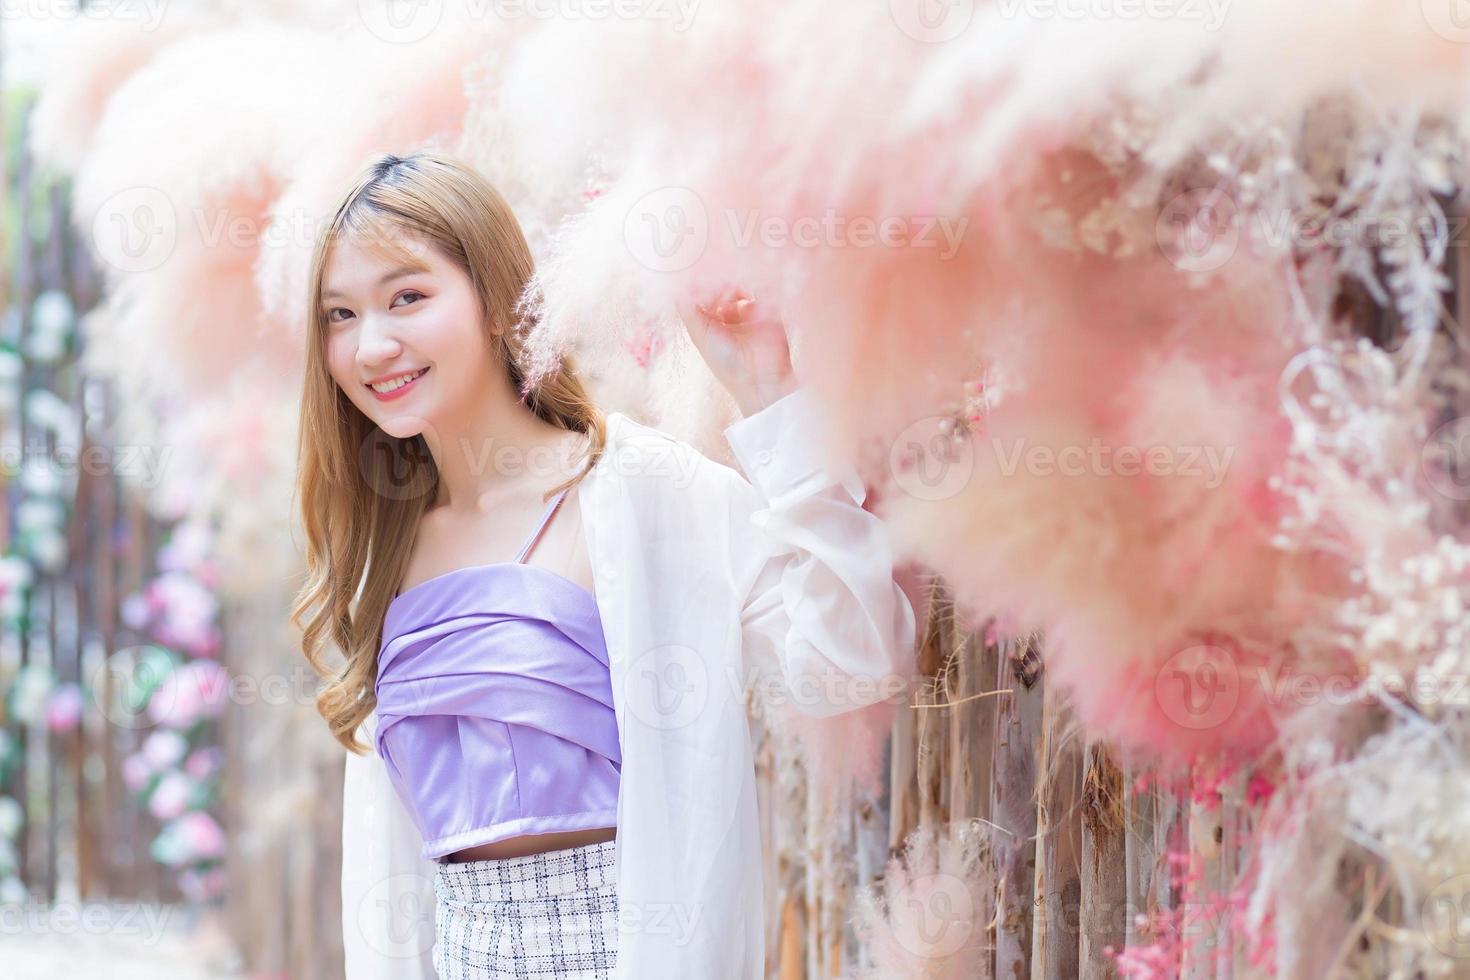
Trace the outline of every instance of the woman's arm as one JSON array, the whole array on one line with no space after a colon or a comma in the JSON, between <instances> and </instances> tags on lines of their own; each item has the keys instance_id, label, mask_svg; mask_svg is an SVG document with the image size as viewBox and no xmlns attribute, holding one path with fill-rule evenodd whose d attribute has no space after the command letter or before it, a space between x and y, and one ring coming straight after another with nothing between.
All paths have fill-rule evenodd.
<instances>
[{"instance_id":1,"label":"woman's arm","mask_svg":"<svg viewBox=\"0 0 1470 980\"><path fill-rule=\"evenodd\" d=\"M820 441L822 422L818 404L808 390L800 387L723 430L748 480L733 527L737 586L744 598L741 618L746 662L759 658L779 665L788 695L803 714L829 716L863 707L904 691L913 666L916 632L915 610L893 577L894 557L885 524L861 506L866 496L862 482L852 470L837 471L825 462Z\"/></svg>"},{"instance_id":2,"label":"woman's arm","mask_svg":"<svg viewBox=\"0 0 1470 980\"><path fill-rule=\"evenodd\" d=\"M435 980L431 949L435 938L433 874L436 865L421 855L422 838L392 787L383 760L370 748L366 755L346 754L343 797L342 926L346 980ZM359 730L358 739L370 746L374 745L374 719L370 717Z\"/></svg>"}]
</instances>

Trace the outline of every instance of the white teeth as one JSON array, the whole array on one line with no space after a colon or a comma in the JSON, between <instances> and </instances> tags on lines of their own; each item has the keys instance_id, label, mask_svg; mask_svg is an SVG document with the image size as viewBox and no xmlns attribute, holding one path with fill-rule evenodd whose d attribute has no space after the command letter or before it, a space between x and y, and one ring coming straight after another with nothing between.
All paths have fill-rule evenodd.
<instances>
[{"instance_id":1,"label":"white teeth","mask_svg":"<svg viewBox=\"0 0 1470 980\"><path fill-rule=\"evenodd\" d=\"M410 375L408 375L379 384L373 384L369 386L379 393L389 393L417 378L423 374L427 369L422 369Z\"/></svg>"}]
</instances>

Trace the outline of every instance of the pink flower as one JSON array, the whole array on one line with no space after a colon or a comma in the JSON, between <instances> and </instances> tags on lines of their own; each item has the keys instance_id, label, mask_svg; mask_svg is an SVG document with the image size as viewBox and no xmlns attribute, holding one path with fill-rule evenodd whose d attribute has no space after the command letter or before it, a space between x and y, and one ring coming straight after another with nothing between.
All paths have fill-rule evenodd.
<instances>
[{"instance_id":1,"label":"pink flower","mask_svg":"<svg viewBox=\"0 0 1470 980\"><path fill-rule=\"evenodd\" d=\"M195 661L187 664L170 674L153 694L148 707L150 717L160 724L179 729L186 728L202 718L218 716L228 694L229 678L225 669L215 661Z\"/></svg>"},{"instance_id":2,"label":"pink flower","mask_svg":"<svg viewBox=\"0 0 1470 980\"><path fill-rule=\"evenodd\" d=\"M145 785L152 771L146 758L140 752L126 756L122 763L122 773L125 784L130 791L137 792Z\"/></svg>"},{"instance_id":3,"label":"pink flower","mask_svg":"<svg viewBox=\"0 0 1470 980\"><path fill-rule=\"evenodd\" d=\"M158 772L178 764L188 750L187 741L177 732L165 729L153 732L144 742L141 752L149 767L150 772Z\"/></svg>"},{"instance_id":4,"label":"pink flower","mask_svg":"<svg viewBox=\"0 0 1470 980\"><path fill-rule=\"evenodd\" d=\"M59 686L52 692L47 704L45 713L47 726L52 732L60 733L70 731L77 727L82 715L84 700L80 687L74 683L69 682Z\"/></svg>"},{"instance_id":5,"label":"pink flower","mask_svg":"<svg viewBox=\"0 0 1470 980\"><path fill-rule=\"evenodd\" d=\"M1254 773L1251 778L1246 793L1248 805L1254 806L1270 798L1276 788L1275 783L1264 775L1260 773Z\"/></svg>"},{"instance_id":6,"label":"pink flower","mask_svg":"<svg viewBox=\"0 0 1470 980\"><path fill-rule=\"evenodd\" d=\"M162 571L178 571L197 572L200 565L206 562L213 544L213 534L208 525L199 521L186 521L175 528L167 544L158 552L157 561Z\"/></svg>"},{"instance_id":7,"label":"pink flower","mask_svg":"<svg viewBox=\"0 0 1470 980\"><path fill-rule=\"evenodd\" d=\"M225 883L224 870L218 866L205 871L194 868L187 868L179 873L179 889L190 899L197 902L202 902L222 893Z\"/></svg>"},{"instance_id":8,"label":"pink flower","mask_svg":"<svg viewBox=\"0 0 1470 980\"><path fill-rule=\"evenodd\" d=\"M223 762L223 750L218 747L209 747L196 750L185 760L184 770L191 778L201 781L208 779L222 768Z\"/></svg>"},{"instance_id":9,"label":"pink flower","mask_svg":"<svg viewBox=\"0 0 1470 980\"><path fill-rule=\"evenodd\" d=\"M176 771L164 775L148 799L149 811L160 821L167 821L178 817L186 811L192 792L192 782L182 774Z\"/></svg>"},{"instance_id":10,"label":"pink flower","mask_svg":"<svg viewBox=\"0 0 1470 980\"><path fill-rule=\"evenodd\" d=\"M225 837L223 831L213 817L205 811L196 810L185 813L176 820L173 827L193 860L206 860L222 857L225 851Z\"/></svg>"},{"instance_id":11,"label":"pink flower","mask_svg":"<svg viewBox=\"0 0 1470 980\"><path fill-rule=\"evenodd\" d=\"M170 571L154 579L147 588L147 596L150 604L160 616L154 628L156 637L160 642L192 651L208 651L218 642L214 622L218 609L218 603L214 595L195 577L183 571Z\"/></svg>"},{"instance_id":12,"label":"pink flower","mask_svg":"<svg viewBox=\"0 0 1470 980\"><path fill-rule=\"evenodd\" d=\"M143 595L135 593L126 597L121 603L120 614L124 623L132 629L140 631L146 628L150 615L149 604Z\"/></svg>"}]
</instances>

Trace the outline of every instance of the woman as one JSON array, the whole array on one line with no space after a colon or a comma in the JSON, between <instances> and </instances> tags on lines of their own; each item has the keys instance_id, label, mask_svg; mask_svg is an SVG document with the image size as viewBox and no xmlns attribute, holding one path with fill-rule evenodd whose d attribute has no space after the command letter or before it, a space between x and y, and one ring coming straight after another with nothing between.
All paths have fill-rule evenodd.
<instances>
[{"instance_id":1,"label":"woman","mask_svg":"<svg viewBox=\"0 0 1470 980\"><path fill-rule=\"evenodd\" d=\"M310 574L295 611L307 657L325 680L317 707L348 752L344 792L343 926L348 980L432 977L762 978L764 969L760 841L745 699L757 680L777 680L772 694L815 716L848 711L901 693L914 648L915 613L892 577L892 554L882 522L864 510L862 482L822 459L817 403L795 381L781 324L756 321L746 300L684 317L697 348L746 416L724 431L745 475L619 413L601 415L569 364L526 393L514 311L534 268L528 246L506 201L475 171L439 153L379 159L345 195L312 260L309 355L301 415L299 482ZM322 660L329 642L342 651L346 666L331 671Z\"/></svg>"}]
</instances>

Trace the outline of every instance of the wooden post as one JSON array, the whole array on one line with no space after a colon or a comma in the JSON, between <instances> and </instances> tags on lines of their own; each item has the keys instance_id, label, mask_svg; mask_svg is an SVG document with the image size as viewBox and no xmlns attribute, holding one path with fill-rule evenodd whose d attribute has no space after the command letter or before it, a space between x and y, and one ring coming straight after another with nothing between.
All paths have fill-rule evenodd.
<instances>
[{"instance_id":1,"label":"wooden post","mask_svg":"<svg viewBox=\"0 0 1470 980\"><path fill-rule=\"evenodd\" d=\"M1082 847L1079 812L1082 784L1082 758L1079 740L1070 729L1070 713L1064 696L1052 685L1045 691L1037 814L1034 935L1031 980L1070 980L1079 976L1081 902L1080 863Z\"/></svg>"},{"instance_id":2,"label":"wooden post","mask_svg":"<svg viewBox=\"0 0 1470 980\"><path fill-rule=\"evenodd\" d=\"M1000 647L998 687L1013 689L1011 695L998 697L992 806L993 820L1002 829L997 832L997 869L1002 882L995 952L995 976L1005 978L1027 977L1031 971L1032 928L1036 819L1035 790L1041 737L1043 705L1042 664L1038 636L1029 636L1019 640L1005 639Z\"/></svg>"},{"instance_id":3,"label":"wooden post","mask_svg":"<svg viewBox=\"0 0 1470 980\"><path fill-rule=\"evenodd\" d=\"M1093 743L1087 747L1082 810L1082 833L1083 851L1081 875L1082 918L1081 977L1093 980L1118 976L1112 955L1121 951L1125 940L1127 895L1122 772L1105 744Z\"/></svg>"}]
</instances>

